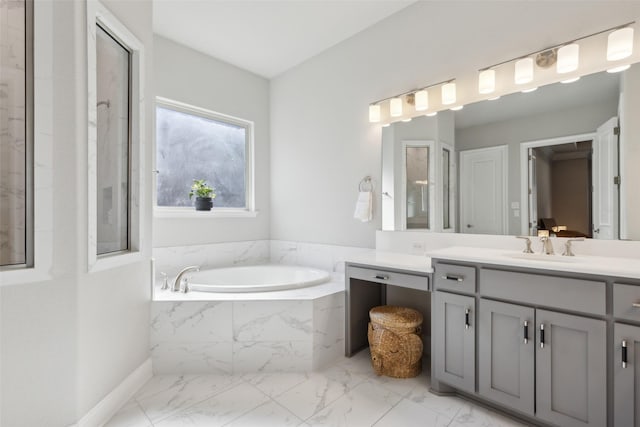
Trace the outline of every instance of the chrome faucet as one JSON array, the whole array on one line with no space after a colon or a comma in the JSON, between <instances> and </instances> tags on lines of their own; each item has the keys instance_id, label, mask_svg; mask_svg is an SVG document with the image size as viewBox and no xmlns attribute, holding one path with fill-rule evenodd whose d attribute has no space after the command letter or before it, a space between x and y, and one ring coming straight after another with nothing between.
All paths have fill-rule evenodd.
<instances>
[{"instance_id":1,"label":"chrome faucet","mask_svg":"<svg viewBox=\"0 0 640 427\"><path fill-rule=\"evenodd\" d=\"M191 271L195 271L196 272L200 270L200 266L188 266L180 271L176 277L172 289L173 292L177 292L182 291L186 293L188 290L188 286L186 282L186 277L184 280L182 276ZM182 288L183 281L185 286Z\"/></svg>"},{"instance_id":2,"label":"chrome faucet","mask_svg":"<svg viewBox=\"0 0 640 427\"><path fill-rule=\"evenodd\" d=\"M526 246L524 250L523 249L523 253L533 253L533 251L531 248L531 239L527 236L516 236L516 238L520 239L524 239L525 241Z\"/></svg>"},{"instance_id":3,"label":"chrome faucet","mask_svg":"<svg viewBox=\"0 0 640 427\"><path fill-rule=\"evenodd\" d=\"M543 236L539 238L543 245L542 253L548 255L552 255L554 254L554 250L552 242L550 237L548 236Z\"/></svg>"},{"instance_id":4,"label":"chrome faucet","mask_svg":"<svg viewBox=\"0 0 640 427\"><path fill-rule=\"evenodd\" d=\"M578 238L574 239L568 239L565 243L565 249L563 254L561 255L566 256L575 256L575 255L572 250L572 242L583 241L584 241L584 238Z\"/></svg>"}]
</instances>

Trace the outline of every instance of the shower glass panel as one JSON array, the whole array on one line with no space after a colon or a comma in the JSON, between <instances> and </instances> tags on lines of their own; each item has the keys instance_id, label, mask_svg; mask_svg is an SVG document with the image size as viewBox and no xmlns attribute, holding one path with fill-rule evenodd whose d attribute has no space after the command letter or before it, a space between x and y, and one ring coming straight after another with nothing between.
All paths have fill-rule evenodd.
<instances>
[{"instance_id":1,"label":"shower glass panel","mask_svg":"<svg viewBox=\"0 0 640 427\"><path fill-rule=\"evenodd\" d=\"M430 208L429 204L430 200L429 194L430 190L428 178L430 173L428 169L430 152L428 146L407 146L405 155L406 163L406 229L430 229Z\"/></svg>"},{"instance_id":2,"label":"shower glass panel","mask_svg":"<svg viewBox=\"0 0 640 427\"><path fill-rule=\"evenodd\" d=\"M32 266L32 163L32 134L31 130L32 102L32 36L31 2L16 0L12 1L0 1L0 266Z\"/></svg>"},{"instance_id":3,"label":"shower glass panel","mask_svg":"<svg viewBox=\"0 0 640 427\"><path fill-rule=\"evenodd\" d=\"M96 38L97 93L97 255L129 250L130 199L130 72L131 52L107 31L98 24Z\"/></svg>"}]
</instances>

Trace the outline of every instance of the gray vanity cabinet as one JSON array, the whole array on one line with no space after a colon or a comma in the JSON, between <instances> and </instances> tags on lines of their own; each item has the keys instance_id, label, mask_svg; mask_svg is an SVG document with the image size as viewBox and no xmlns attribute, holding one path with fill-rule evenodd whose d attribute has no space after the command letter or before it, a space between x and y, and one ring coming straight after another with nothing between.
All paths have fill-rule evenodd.
<instances>
[{"instance_id":1,"label":"gray vanity cabinet","mask_svg":"<svg viewBox=\"0 0 640 427\"><path fill-rule=\"evenodd\" d=\"M619 427L640 427L640 326L633 326L616 323L614 340L615 350L613 359L614 365L614 426Z\"/></svg>"},{"instance_id":2,"label":"gray vanity cabinet","mask_svg":"<svg viewBox=\"0 0 640 427\"><path fill-rule=\"evenodd\" d=\"M436 351L435 372L435 378L461 390L475 393L475 298L441 291L436 291L433 296L433 308L434 324L438 326L434 328L434 343L432 351Z\"/></svg>"},{"instance_id":3,"label":"gray vanity cabinet","mask_svg":"<svg viewBox=\"0 0 640 427\"><path fill-rule=\"evenodd\" d=\"M543 310L536 310L536 417L556 425L565 427L584 426L603 426L607 425L606 410L607 395L606 332L606 321Z\"/></svg>"},{"instance_id":4,"label":"gray vanity cabinet","mask_svg":"<svg viewBox=\"0 0 640 427\"><path fill-rule=\"evenodd\" d=\"M534 308L483 299L479 300L478 364L479 371L478 380L479 394L487 398L532 416L534 415L535 379L534 371L535 367L535 329Z\"/></svg>"}]
</instances>

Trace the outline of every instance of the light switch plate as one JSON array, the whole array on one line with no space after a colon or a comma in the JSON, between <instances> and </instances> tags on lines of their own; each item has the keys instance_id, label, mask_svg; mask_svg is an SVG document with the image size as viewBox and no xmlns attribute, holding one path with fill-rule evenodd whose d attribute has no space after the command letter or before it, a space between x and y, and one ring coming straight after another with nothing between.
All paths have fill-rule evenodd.
<instances>
[{"instance_id":1,"label":"light switch plate","mask_svg":"<svg viewBox=\"0 0 640 427\"><path fill-rule=\"evenodd\" d=\"M516 210L516 209L520 209L520 203L518 202L511 202L511 209ZM518 214L517 216L519 216Z\"/></svg>"}]
</instances>

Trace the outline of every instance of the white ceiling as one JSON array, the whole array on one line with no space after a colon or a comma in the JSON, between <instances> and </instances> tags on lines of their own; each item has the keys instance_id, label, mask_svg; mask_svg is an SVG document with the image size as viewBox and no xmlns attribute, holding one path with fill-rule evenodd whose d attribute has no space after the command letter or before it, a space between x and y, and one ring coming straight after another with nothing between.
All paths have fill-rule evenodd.
<instances>
[{"instance_id":1,"label":"white ceiling","mask_svg":"<svg viewBox=\"0 0 640 427\"><path fill-rule=\"evenodd\" d=\"M295 66L402 9L415 1L399 0L293 0L282 1L261 0L154 0L153 30L158 34L199 51L267 78L271 78Z\"/></svg>"}]
</instances>

